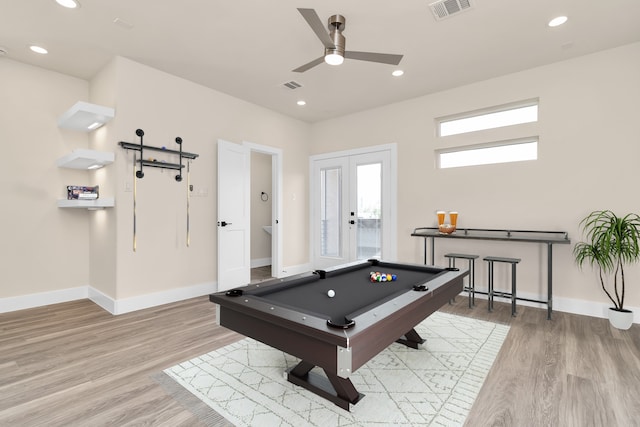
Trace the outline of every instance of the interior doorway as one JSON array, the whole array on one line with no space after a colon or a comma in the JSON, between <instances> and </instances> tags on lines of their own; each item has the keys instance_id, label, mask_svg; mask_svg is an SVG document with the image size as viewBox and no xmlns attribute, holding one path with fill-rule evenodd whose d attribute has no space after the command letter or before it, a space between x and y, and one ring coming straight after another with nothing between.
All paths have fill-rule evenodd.
<instances>
[{"instance_id":1,"label":"interior doorway","mask_svg":"<svg viewBox=\"0 0 640 427\"><path fill-rule=\"evenodd\" d=\"M248 147L251 153L251 235L251 258L252 281L282 277L282 230L280 226L281 199L282 189L282 150L248 142L243 142L244 146Z\"/></svg>"},{"instance_id":2,"label":"interior doorway","mask_svg":"<svg viewBox=\"0 0 640 427\"><path fill-rule=\"evenodd\" d=\"M272 155L259 152L251 151L251 177L250 196L251 210L250 214L251 234L250 242L251 282L253 283L271 278L272 254L272 235L273 231L272 208L273 199L272 182Z\"/></svg>"},{"instance_id":3,"label":"interior doorway","mask_svg":"<svg viewBox=\"0 0 640 427\"><path fill-rule=\"evenodd\" d=\"M282 207L281 203L282 185L282 150L251 143L236 144L218 139L218 264L218 292L249 284L251 280L251 204L251 152L257 152L271 157L271 189L259 190L268 194L271 201L271 277L282 277L282 234L279 217Z\"/></svg>"}]
</instances>

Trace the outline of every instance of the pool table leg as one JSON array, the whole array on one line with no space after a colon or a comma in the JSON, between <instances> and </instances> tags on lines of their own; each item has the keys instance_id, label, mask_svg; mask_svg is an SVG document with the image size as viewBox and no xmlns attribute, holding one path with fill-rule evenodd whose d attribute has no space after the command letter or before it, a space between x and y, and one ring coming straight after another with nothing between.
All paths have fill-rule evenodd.
<instances>
[{"instance_id":1,"label":"pool table leg","mask_svg":"<svg viewBox=\"0 0 640 427\"><path fill-rule=\"evenodd\" d=\"M426 340L419 335L415 329L412 329L403 336L404 337L395 341L399 343L407 346L411 348L418 349L420 344L424 343Z\"/></svg>"},{"instance_id":2,"label":"pool table leg","mask_svg":"<svg viewBox=\"0 0 640 427\"><path fill-rule=\"evenodd\" d=\"M357 403L364 395L359 393L348 378L343 378L330 374L325 370L326 378L311 371L316 366L303 360L288 372L287 380L308 390L332 402L345 410L349 411L349 405Z\"/></svg>"}]
</instances>

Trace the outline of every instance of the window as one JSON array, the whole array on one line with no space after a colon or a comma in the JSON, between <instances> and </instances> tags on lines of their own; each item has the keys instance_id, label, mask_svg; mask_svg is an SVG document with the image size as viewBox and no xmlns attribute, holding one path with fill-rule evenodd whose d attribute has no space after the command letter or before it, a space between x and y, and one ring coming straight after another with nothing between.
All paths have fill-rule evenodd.
<instances>
[{"instance_id":1,"label":"window","mask_svg":"<svg viewBox=\"0 0 640 427\"><path fill-rule=\"evenodd\" d=\"M510 107L499 107L481 112L470 113L453 118L449 118L437 119L438 129L438 135L442 137L447 136L514 125L538 121L538 102L536 100L509 106Z\"/></svg>"},{"instance_id":2,"label":"window","mask_svg":"<svg viewBox=\"0 0 640 427\"><path fill-rule=\"evenodd\" d=\"M489 144L485 146L462 147L452 150L443 150L439 151L437 157L439 162L438 167L442 169L447 168L512 162L532 160L537 160L537 138L529 138L525 140L511 141L500 143Z\"/></svg>"},{"instance_id":3,"label":"window","mask_svg":"<svg viewBox=\"0 0 640 427\"><path fill-rule=\"evenodd\" d=\"M504 141L479 141L471 145L443 148L436 151L437 168L447 168L524 161L537 159L538 137L521 137L514 135L519 139ZM527 123L538 122L538 99L505 105L468 113L436 119L438 137L444 137ZM469 137L464 137L468 145ZM478 137L484 134L478 132ZM475 139L476 135L470 137Z\"/></svg>"}]
</instances>

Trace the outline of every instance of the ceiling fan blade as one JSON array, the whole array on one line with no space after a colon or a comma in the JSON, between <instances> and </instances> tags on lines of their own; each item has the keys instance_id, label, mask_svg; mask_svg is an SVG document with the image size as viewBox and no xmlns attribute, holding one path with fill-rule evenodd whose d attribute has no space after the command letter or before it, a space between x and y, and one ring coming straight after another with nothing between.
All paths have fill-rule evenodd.
<instances>
[{"instance_id":1,"label":"ceiling fan blade","mask_svg":"<svg viewBox=\"0 0 640 427\"><path fill-rule=\"evenodd\" d=\"M314 9L299 8L297 9L320 40L325 47L331 49L335 49L335 45L328 33L325 27L317 14Z\"/></svg>"},{"instance_id":2,"label":"ceiling fan blade","mask_svg":"<svg viewBox=\"0 0 640 427\"><path fill-rule=\"evenodd\" d=\"M349 51L345 51L345 58L366 61L382 63L394 65L398 65L402 59L404 55L387 54L367 52Z\"/></svg>"},{"instance_id":3,"label":"ceiling fan blade","mask_svg":"<svg viewBox=\"0 0 640 427\"><path fill-rule=\"evenodd\" d=\"M322 56L293 70L291 71L296 72L303 72L320 64L324 62L324 56Z\"/></svg>"}]
</instances>

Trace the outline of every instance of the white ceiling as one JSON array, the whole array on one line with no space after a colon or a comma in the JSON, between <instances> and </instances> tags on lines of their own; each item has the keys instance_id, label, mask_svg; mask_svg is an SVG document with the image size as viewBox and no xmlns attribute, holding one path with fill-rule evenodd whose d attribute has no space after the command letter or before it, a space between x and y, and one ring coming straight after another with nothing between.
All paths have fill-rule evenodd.
<instances>
[{"instance_id":1,"label":"white ceiling","mask_svg":"<svg viewBox=\"0 0 640 427\"><path fill-rule=\"evenodd\" d=\"M73 10L62 8L53 0L0 0L0 47L7 51L5 57L88 80L117 54L152 67L299 119L312 122L367 109L633 42L640 41L640 0L471 0L473 8L437 22L428 6L433 0L329 0L319 1L271 0L80 0L81 8ZM343 14L346 18L346 50L404 54L399 67L348 59L340 66L320 65L302 74L290 71L322 55L323 47L296 8L314 8L324 23L331 14ZM559 28L547 28L547 21L558 15L568 15L569 21ZM50 50L48 55L37 55L27 49L28 44L38 44ZM282 84L292 80L302 84L302 89L288 90ZM394 78L390 73L397 68L405 70L405 76ZM133 26L129 29L113 22L117 18ZM297 99L305 99L307 106L296 106Z\"/></svg>"}]
</instances>

